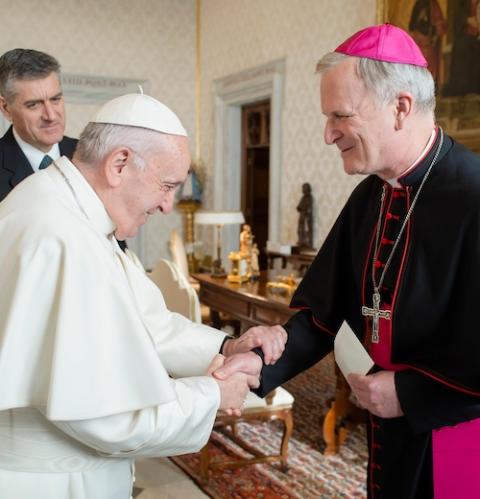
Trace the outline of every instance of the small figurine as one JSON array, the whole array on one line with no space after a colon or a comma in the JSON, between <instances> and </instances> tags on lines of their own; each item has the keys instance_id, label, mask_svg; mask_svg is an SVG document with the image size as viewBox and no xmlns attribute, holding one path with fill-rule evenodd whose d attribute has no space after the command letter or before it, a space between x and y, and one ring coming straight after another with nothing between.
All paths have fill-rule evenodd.
<instances>
[{"instance_id":1,"label":"small figurine","mask_svg":"<svg viewBox=\"0 0 480 499\"><path fill-rule=\"evenodd\" d=\"M310 249L313 248L313 199L311 193L311 187L309 183L304 183L302 186L303 195L296 209L299 213L298 227L297 230L298 239L297 246Z\"/></svg>"},{"instance_id":2,"label":"small figurine","mask_svg":"<svg viewBox=\"0 0 480 499\"><path fill-rule=\"evenodd\" d=\"M251 261L250 265L251 269L251 279L254 280L258 279L260 277L259 258L259 252L258 245L254 242L251 251Z\"/></svg>"},{"instance_id":3,"label":"small figurine","mask_svg":"<svg viewBox=\"0 0 480 499\"><path fill-rule=\"evenodd\" d=\"M197 203L201 203L202 199L202 190L203 192L202 184L196 171L195 167L192 165L189 171L186 179L178 191L177 196L177 200L191 200Z\"/></svg>"},{"instance_id":4,"label":"small figurine","mask_svg":"<svg viewBox=\"0 0 480 499\"><path fill-rule=\"evenodd\" d=\"M253 248L253 239L254 237L251 230L251 226L247 224L244 224L240 233L240 250L237 252L230 252L229 258L231 262L231 271L227 278L231 282L241 283L252 278L252 268L251 263ZM257 257L257 267L258 265L258 255ZM257 250L257 256L258 254L258 248Z\"/></svg>"},{"instance_id":5,"label":"small figurine","mask_svg":"<svg viewBox=\"0 0 480 499\"><path fill-rule=\"evenodd\" d=\"M240 253L250 256L251 254L253 239L253 235L251 230L251 226L247 224L244 224L241 231L240 236Z\"/></svg>"}]
</instances>

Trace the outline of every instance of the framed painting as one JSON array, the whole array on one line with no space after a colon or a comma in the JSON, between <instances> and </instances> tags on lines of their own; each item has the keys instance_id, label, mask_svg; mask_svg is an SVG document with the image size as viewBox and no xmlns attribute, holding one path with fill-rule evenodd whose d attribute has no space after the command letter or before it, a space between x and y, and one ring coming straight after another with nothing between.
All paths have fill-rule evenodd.
<instances>
[{"instance_id":1,"label":"framed painting","mask_svg":"<svg viewBox=\"0 0 480 499\"><path fill-rule=\"evenodd\" d=\"M396 25L408 31L420 47L429 64L429 68L435 79L437 98L436 118L439 124L453 137L475 151L480 152L480 0L377 0L377 19L379 23L388 22Z\"/></svg>"}]
</instances>

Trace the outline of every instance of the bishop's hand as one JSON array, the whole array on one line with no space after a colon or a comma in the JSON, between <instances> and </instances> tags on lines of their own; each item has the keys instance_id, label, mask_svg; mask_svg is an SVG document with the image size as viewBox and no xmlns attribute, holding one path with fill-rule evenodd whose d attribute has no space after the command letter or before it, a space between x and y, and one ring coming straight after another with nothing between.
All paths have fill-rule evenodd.
<instances>
[{"instance_id":1,"label":"bishop's hand","mask_svg":"<svg viewBox=\"0 0 480 499\"><path fill-rule=\"evenodd\" d=\"M390 418L399 417L404 415L400 405L396 391L393 371L381 371L370 375L350 374L348 377L348 382L353 392L362 408L366 409L374 415L385 418Z\"/></svg>"},{"instance_id":2,"label":"bishop's hand","mask_svg":"<svg viewBox=\"0 0 480 499\"><path fill-rule=\"evenodd\" d=\"M237 372L241 372L247 375L250 388L258 388L260 384L259 381L261 370L263 366L262 359L255 352L248 352L243 354L235 354L225 359L222 365L212 371L214 377L218 379L225 379Z\"/></svg>"},{"instance_id":3,"label":"bishop's hand","mask_svg":"<svg viewBox=\"0 0 480 499\"><path fill-rule=\"evenodd\" d=\"M280 358L284 350L288 335L282 326L277 325L275 326L256 326L251 328L244 333L237 339L231 339L226 341L221 352L227 357L235 354L248 352L255 348L261 348L264 356L264 362L266 365L273 364Z\"/></svg>"}]
</instances>

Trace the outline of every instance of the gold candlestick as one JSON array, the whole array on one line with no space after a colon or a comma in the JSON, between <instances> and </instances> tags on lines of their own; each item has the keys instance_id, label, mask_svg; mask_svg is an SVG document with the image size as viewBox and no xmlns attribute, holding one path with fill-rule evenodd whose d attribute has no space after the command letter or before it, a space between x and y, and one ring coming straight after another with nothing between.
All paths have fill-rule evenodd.
<instances>
[{"instance_id":1,"label":"gold candlestick","mask_svg":"<svg viewBox=\"0 0 480 499\"><path fill-rule=\"evenodd\" d=\"M187 257L189 272L192 273L196 272L198 263L194 255L194 214L200 207L202 203L191 199L179 200L176 206L178 210L182 212L183 216L184 230L184 239Z\"/></svg>"}]
</instances>

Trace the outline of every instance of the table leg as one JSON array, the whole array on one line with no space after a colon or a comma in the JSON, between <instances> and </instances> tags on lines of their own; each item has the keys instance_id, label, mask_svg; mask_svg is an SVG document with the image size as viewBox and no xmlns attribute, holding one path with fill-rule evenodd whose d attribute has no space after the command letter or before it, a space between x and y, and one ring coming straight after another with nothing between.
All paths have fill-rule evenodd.
<instances>
[{"instance_id":1,"label":"table leg","mask_svg":"<svg viewBox=\"0 0 480 499\"><path fill-rule=\"evenodd\" d=\"M349 401L350 388L345 378L335 364L336 382L335 399L325 417L323 425L323 434L326 445L324 453L326 455L336 454L344 441L348 433L348 425L351 421L351 414L353 411L353 404Z\"/></svg>"}]
</instances>

